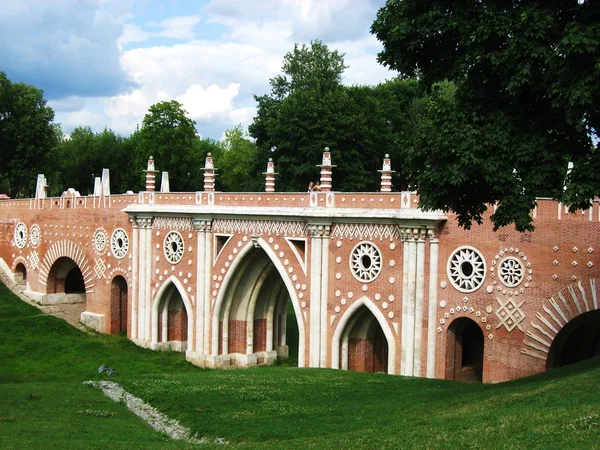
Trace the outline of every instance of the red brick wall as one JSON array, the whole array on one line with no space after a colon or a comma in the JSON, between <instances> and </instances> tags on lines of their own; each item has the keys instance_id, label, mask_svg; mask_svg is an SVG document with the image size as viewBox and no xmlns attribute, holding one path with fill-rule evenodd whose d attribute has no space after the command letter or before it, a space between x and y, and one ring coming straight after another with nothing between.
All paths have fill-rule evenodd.
<instances>
[{"instance_id":1,"label":"red brick wall","mask_svg":"<svg viewBox=\"0 0 600 450\"><path fill-rule=\"evenodd\" d=\"M246 354L247 330L247 325L246 321L236 320L229 320L229 327L228 338L229 348L228 353L239 353Z\"/></svg>"},{"instance_id":2,"label":"red brick wall","mask_svg":"<svg viewBox=\"0 0 600 450\"><path fill-rule=\"evenodd\" d=\"M267 320L266 317L261 319L254 319L253 342L253 348L254 352L266 351Z\"/></svg>"}]
</instances>

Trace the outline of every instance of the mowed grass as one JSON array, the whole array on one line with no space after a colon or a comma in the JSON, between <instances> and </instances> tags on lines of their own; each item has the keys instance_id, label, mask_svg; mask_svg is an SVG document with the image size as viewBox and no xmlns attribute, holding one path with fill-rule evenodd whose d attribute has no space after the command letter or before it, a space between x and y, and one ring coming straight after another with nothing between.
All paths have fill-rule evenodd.
<instances>
[{"instance_id":1,"label":"mowed grass","mask_svg":"<svg viewBox=\"0 0 600 450\"><path fill-rule=\"evenodd\" d=\"M82 384L84 380L109 378L96 372L103 362L119 370L119 375L111 378L203 437L227 439L234 448L522 448L600 448L600 360L596 359L529 378L496 385L482 385L318 369L299 369L285 365L242 370L204 370L187 363L181 354L153 352L139 348L122 336L108 336L80 332L59 319L43 315L35 308L21 301L0 284L0 448L145 448L192 448L189 444L175 441L155 432L122 405L109 400L99 391Z\"/></svg>"}]
</instances>

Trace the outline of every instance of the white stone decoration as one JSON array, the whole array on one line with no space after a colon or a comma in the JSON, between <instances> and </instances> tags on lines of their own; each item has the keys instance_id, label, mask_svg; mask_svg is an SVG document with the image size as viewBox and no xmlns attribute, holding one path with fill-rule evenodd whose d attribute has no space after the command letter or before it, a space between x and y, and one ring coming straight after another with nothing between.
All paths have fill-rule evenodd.
<instances>
[{"instance_id":1,"label":"white stone decoration","mask_svg":"<svg viewBox=\"0 0 600 450\"><path fill-rule=\"evenodd\" d=\"M31 226L30 231L30 241L31 245L35 248L36 247L40 244L41 238L41 232L40 227L36 224L35 224Z\"/></svg>"},{"instance_id":2,"label":"white stone decoration","mask_svg":"<svg viewBox=\"0 0 600 450\"><path fill-rule=\"evenodd\" d=\"M525 318L525 316L521 309L524 302L516 303L514 299L510 298L504 301L500 298L497 298L499 306L495 313L500 322L496 327L497 329L503 326L510 332L515 328L523 331L521 323Z\"/></svg>"},{"instance_id":3,"label":"white stone decoration","mask_svg":"<svg viewBox=\"0 0 600 450\"><path fill-rule=\"evenodd\" d=\"M153 228L158 229L178 229L186 231L193 231L194 229L193 219L185 217L163 217L159 216L154 219L153 224Z\"/></svg>"},{"instance_id":4,"label":"white stone decoration","mask_svg":"<svg viewBox=\"0 0 600 450\"><path fill-rule=\"evenodd\" d=\"M95 232L93 236L93 247L96 252L100 254L104 252L106 248L108 239L107 232L102 228L98 228Z\"/></svg>"},{"instance_id":5,"label":"white stone decoration","mask_svg":"<svg viewBox=\"0 0 600 450\"><path fill-rule=\"evenodd\" d=\"M165 257L170 264L176 264L180 262L183 257L184 251L184 241L182 236L179 232L175 231L170 231L165 237L163 243L163 249Z\"/></svg>"},{"instance_id":6,"label":"white stone decoration","mask_svg":"<svg viewBox=\"0 0 600 450\"><path fill-rule=\"evenodd\" d=\"M38 251L33 250L29 256L29 264L31 268L37 270L40 259L39 261L39 256L37 252Z\"/></svg>"},{"instance_id":7,"label":"white stone decoration","mask_svg":"<svg viewBox=\"0 0 600 450\"><path fill-rule=\"evenodd\" d=\"M510 256L502 260L499 265L498 271L498 275L502 283L506 286L510 288L518 286L523 280L524 274L524 270L523 266L521 262L518 258Z\"/></svg>"},{"instance_id":8,"label":"white stone decoration","mask_svg":"<svg viewBox=\"0 0 600 450\"><path fill-rule=\"evenodd\" d=\"M16 246L21 249L24 248L27 243L27 239L28 233L26 225L20 221L15 228L14 235L14 241Z\"/></svg>"},{"instance_id":9,"label":"white stone decoration","mask_svg":"<svg viewBox=\"0 0 600 450\"><path fill-rule=\"evenodd\" d=\"M129 246L129 239L126 231L121 228L116 228L113 232L111 236L111 247L113 255L118 259L122 259L127 254Z\"/></svg>"},{"instance_id":10,"label":"white stone decoration","mask_svg":"<svg viewBox=\"0 0 600 450\"><path fill-rule=\"evenodd\" d=\"M332 228L331 237L350 238L372 238L389 240L387 239L400 239L400 229L397 225L387 224L385 225L379 224L341 223Z\"/></svg>"},{"instance_id":11,"label":"white stone decoration","mask_svg":"<svg viewBox=\"0 0 600 450\"><path fill-rule=\"evenodd\" d=\"M364 241L357 244L353 249L351 253L349 262L351 271L354 277L361 282L369 283L375 280L381 272L382 264L381 254L378 248L370 242Z\"/></svg>"},{"instance_id":12,"label":"white stone decoration","mask_svg":"<svg viewBox=\"0 0 600 450\"><path fill-rule=\"evenodd\" d=\"M480 252L475 248L468 246L463 246L458 248L453 252L448 260L447 267L448 276L453 287L459 291L465 293L473 292L480 288L485 279L486 264Z\"/></svg>"},{"instance_id":13,"label":"white stone decoration","mask_svg":"<svg viewBox=\"0 0 600 450\"><path fill-rule=\"evenodd\" d=\"M220 233L234 233L270 235L297 236L304 236L308 234L308 226L306 222L294 221L255 220L233 219L213 219L212 231ZM244 243L247 239L245 235Z\"/></svg>"}]
</instances>

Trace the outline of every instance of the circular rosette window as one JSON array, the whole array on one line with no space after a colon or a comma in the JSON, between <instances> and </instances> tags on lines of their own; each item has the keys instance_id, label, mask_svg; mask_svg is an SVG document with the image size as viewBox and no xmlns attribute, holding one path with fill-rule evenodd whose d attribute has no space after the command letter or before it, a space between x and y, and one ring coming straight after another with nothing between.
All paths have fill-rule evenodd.
<instances>
[{"instance_id":1,"label":"circular rosette window","mask_svg":"<svg viewBox=\"0 0 600 450\"><path fill-rule=\"evenodd\" d=\"M451 255L448 261L447 268L448 276L452 284L458 291L467 293L472 292L480 288L483 283L485 278L486 266L485 262L480 252L473 247L463 246L455 250Z\"/></svg>"},{"instance_id":2,"label":"circular rosette window","mask_svg":"<svg viewBox=\"0 0 600 450\"><path fill-rule=\"evenodd\" d=\"M40 244L41 238L41 232L40 227L36 224L35 224L31 226L30 231L30 241L31 245L35 248L36 247Z\"/></svg>"},{"instance_id":3,"label":"circular rosette window","mask_svg":"<svg viewBox=\"0 0 600 450\"><path fill-rule=\"evenodd\" d=\"M121 259L127 254L129 246L129 241L127 233L123 229L119 228L114 230L111 236L111 247L113 254L116 258Z\"/></svg>"},{"instance_id":4,"label":"circular rosette window","mask_svg":"<svg viewBox=\"0 0 600 450\"><path fill-rule=\"evenodd\" d=\"M498 268L498 275L501 281L505 286L510 287L515 287L519 285L523 280L524 274L524 269L522 264L520 260L515 257L509 256L501 261Z\"/></svg>"},{"instance_id":5,"label":"circular rosette window","mask_svg":"<svg viewBox=\"0 0 600 450\"><path fill-rule=\"evenodd\" d=\"M172 264L176 264L180 262L183 257L184 251L184 243L183 238L179 232L175 231L171 231L165 236L163 247L165 256L168 261Z\"/></svg>"},{"instance_id":6,"label":"circular rosette window","mask_svg":"<svg viewBox=\"0 0 600 450\"><path fill-rule=\"evenodd\" d=\"M21 249L25 247L27 240L28 233L26 225L20 221L15 228L14 235L14 241L16 246Z\"/></svg>"},{"instance_id":7,"label":"circular rosette window","mask_svg":"<svg viewBox=\"0 0 600 450\"><path fill-rule=\"evenodd\" d=\"M375 245L369 242L360 242L352 250L350 258L350 268L353 275L359 281L368 283L373 281L377 278L381 271L382 265L382 260L380 251Z\"/></svg>"},{"instance_id":8,"label":"circular rosette window","mask_svg":"<svg viewBox=\"0 0 600 450\"><path fill-rule=\"evenodd\" d=\"M97 253L102 254L105 250L107 246L108 237L106 231L102 228L98 228L95 232L93 236L93 245L94 249Z\"/></svg>"}]
</instances>

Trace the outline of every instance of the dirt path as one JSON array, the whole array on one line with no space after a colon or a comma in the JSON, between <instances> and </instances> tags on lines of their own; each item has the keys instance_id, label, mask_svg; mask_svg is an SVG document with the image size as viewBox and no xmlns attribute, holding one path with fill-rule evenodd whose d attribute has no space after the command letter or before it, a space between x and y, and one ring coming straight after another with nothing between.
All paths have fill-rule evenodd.
<instances>
[{"instance_id":1,"label":"dirt path","mask_svg":"<svg viewBox=\"0 0 600 450\"><path fill-rule=\"evenodd\" d=\"M85 330L85 329L80 322L80 316L83 311L85 311L85 303L60 304L56 305L40 305L26 295L23 291L23 287L14 283L0 270L0 282L4 284L16 295L24 301L36 307L46 314L52 315L62 319L78 329Z\"/></svg>"}]
</instances>

